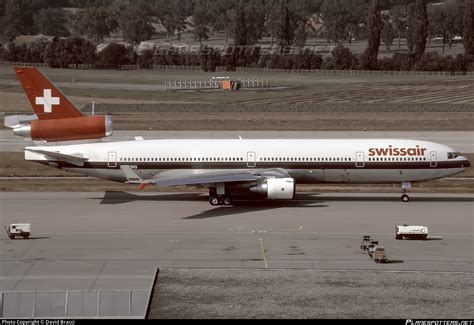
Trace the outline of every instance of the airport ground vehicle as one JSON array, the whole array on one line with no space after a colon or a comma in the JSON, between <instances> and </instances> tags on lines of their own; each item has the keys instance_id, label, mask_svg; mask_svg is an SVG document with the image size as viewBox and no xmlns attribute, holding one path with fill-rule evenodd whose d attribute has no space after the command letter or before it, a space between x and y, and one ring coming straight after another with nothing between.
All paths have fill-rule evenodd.
<instances>
[{"instance_id":1,"label":"airport ground vehicle","mask_svg":"<svg viewBox=\"0 0 474 325\"><path fill-rule=\"evenodd\" d=\"M370 258L373 258L375 251L379 244L379 241L372 240L368 246L368 253Z\"/></svg>"},{"instance_id":2,"label":"airport ground vehicle","mask_svg":"<svg viewBox=\"0 0 474 325\"><path fill-rule=\"evenodd\" d=\"M386 263L387 261L387 257L385 253L385 248L380 246L379 246L377 248L376 246L374 253L373 258L376 263Z\"/></svg>"},{"instance_id":3,"label":"airport ground vehicle","mask_svg":"<svg viewBox=\"0 0 474 325\"><path fill-rule=\"evenodd\" d=\"M421 240L426 240L428 236L428 227L422 226L397 225L395 231L395 238L398 240L408 239Z\"/></svg>"},{"instance_id":4,"label":"airport ground vehicle","mask_svg":"<svg viewBox=\"0 0 474 325\"><path fill-rule=\"evenodd\" d=\"M370 243L371 237L369 236L363 236L362 239L362 243L360 247L362 251L363 249L364 251L368 250L368 246Z\"/></svg>"},{"instance_id":5,"label":"airport ground vehicle","mask_svg":"<svg viewBox=\"0 0 474 325\"><path fill-rule=\"evenodd\" d=\"M24 239L28 239L31 233L31 225L29 224L12 224L7 228L6 226L5 229L10 239L16 239L16 237L23 237Z\"/></svg>"}]
</instances>

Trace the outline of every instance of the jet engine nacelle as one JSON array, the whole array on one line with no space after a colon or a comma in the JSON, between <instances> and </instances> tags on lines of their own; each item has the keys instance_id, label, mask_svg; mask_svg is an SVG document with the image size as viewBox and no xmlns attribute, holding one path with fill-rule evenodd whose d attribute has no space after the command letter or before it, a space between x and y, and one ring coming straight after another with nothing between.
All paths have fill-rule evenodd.
<instances>
[{"instance_id":1,"label":"jet engine nacelle","mask_svg":"<svg viewBox=\"0 0 474 325\"><path fill-rule=\"evenodd\" d=\"M30 138L33 140L44 141L49 141L53 142L58 141L66 141L83 140L98 139L111 136L113 133L113 124L111 116L86 116L70 118L43 120L36 120L32 121L28 124L22 124L13 129L14 135Z\"/></svg>"},{"instance_id":2,"label":"jet engine nacelle","mask_svg":"<svg viewBox=\"0 0 474 325\"><path fill-rule=\"evenodd\" d=\"M290 200L294 199L295 193L295 182L293 178L282 178L278 179L268 179L254 187L250 188L250 191L257 194L266 195L268 199L273 200Z\"/></svg>"}]
</instances>

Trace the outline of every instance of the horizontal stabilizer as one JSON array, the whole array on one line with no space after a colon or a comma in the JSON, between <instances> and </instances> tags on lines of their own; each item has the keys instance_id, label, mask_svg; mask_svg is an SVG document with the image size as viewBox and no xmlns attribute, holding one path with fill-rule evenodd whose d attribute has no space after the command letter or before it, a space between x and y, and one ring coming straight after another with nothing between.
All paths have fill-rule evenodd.
<instances>
[{"instance_id":1,"label":"horizontal stabilizer","mask_svg":"<svg viewBox=\"0 0 474 325\"><path fill-rule=\"evenodd\" d=\"M4 126L11 129L15 129L22 126L24 124L26 124L32 121L38 120L38 116L35 114L31 115L9 115L11 116L5 115L4 118Z\"/></svg>"},{"instance_id":2,"label":"horizontal stabilizer","mask_svg":"<svg viewBox=\"0 0 474 325\"><path fill-rule=\"evenodd\" d=\"M31 148L27 148L24 150L29 151L35 153L41 154L53 159L66 162L80 167L84 166L85 165L83 164L89 160L89 158L84 156L84 155L79 153L77 154L66 154L58 152L54 152L46 150L37 149Z\"/></svg>"}]
</instances>

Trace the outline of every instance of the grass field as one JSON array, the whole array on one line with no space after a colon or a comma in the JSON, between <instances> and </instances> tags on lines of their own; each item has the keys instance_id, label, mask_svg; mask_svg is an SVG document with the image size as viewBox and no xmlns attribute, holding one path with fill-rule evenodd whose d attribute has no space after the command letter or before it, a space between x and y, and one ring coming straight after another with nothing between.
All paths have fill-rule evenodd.
<instances>
[{"instance_id":1,"label":"grass field","mask_svg":"<svg viewBox=\"0 0 474 325\"><path fill-rule=\"evenodd\" d=\"M86 112L90 112L91 101L95 101L98 111L114 115L116 129L201 130L205 129L226 130L382 130L474 130L474 78L465 77L415 76L337 76L269 74L263 75L231 74L231 78L268 78L271 85L280 87L267 90L244 90L239 92L215 91L164 91L160 88L166 80L205 80L217 75L203 72L141 70L137 71L94 71L43 69L49 78L60 85L61 90ZM12 69L8 67L0 67L0 112L32 112Z\"/></svg>"}]
</instances>

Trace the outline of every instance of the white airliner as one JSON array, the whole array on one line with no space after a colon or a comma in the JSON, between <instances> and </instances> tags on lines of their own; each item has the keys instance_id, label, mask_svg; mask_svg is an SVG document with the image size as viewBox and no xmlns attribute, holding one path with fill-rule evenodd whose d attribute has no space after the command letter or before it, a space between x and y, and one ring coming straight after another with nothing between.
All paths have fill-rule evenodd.
<instances>
[{"instance_id":1,"label":"white airliner","mask_svg":"<svg viewBox=\"0 0 474 325\"><path fill-rule=\"evenodd\" d=\"M368 184L402 184L403 201L408 203L409 197L406 192L414 182L423 182L452 176L461 173L471 166L470 162L454 149L444 145L424 141L385 139L374 140L360 139L330 140L248 140L244 139L226 140L149 140L137 139L136 141L116 142L103 142L57 146L45 145L25 148L25 156L27 160L84 175L130 184L168 186L190 185L209 188L210 204L215 205L232 205L232 193L244 191L272 200L294 200L296 184L340 183L345 184L361 183ZM92 117L83 115L74 107L65 107L62 103L71 103L38 70L30 68L15 68L36 113L37 121L16 116L15 124L10 118L8 126L15 130L15 134L31 137L36 140L41 140L31 134L44 134L42 140L50 141L67 140L77 140L79 136L73 135L68 139L68 130L55 131L63 125L73 125L69 119L86 119ZM106 117L99 122L104 124L102 137L112 133L110 119ZM45 121L54 121L57 126L41 125ZM86 122L80 130L89 128Z\"/></svg>"}]
</instances>

